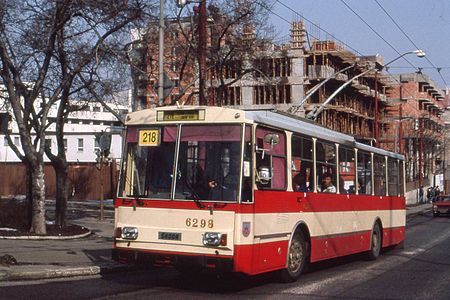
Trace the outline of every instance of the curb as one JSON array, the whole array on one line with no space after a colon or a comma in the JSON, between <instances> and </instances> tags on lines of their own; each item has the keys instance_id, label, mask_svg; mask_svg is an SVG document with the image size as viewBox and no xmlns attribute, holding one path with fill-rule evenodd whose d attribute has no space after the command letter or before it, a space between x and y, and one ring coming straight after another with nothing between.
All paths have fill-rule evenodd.
<instances>
[{"instance_id":1,"label":"curb","mask_svg":"<svg viewBox=\"0 0 450 300\"><path fill-rule=\"evenodd\" d=\"M105 265L103 266L93 266L71 267L63 267L57 268L51 267L45 268L38 270L14 270L12 267L3 271L3 273L0 269L0 282L5 281L39 280L44 279L67 278L71 277L84 276L90 276L104 274L137 270L138 269L136 266L124 265Z\"/></svg>"},{"instance_id":2,"label":"curb","mask_svg":"<svg viewBox=\"0 0 450 300\"><path fill-rule=\"evenodd\" d=\"M83 234L76 235L70 236L36 236L38 235L32 236L34 235L26 236L0 236L0 239L13 240L67 240L83 238L88 236L92 234L92 233L89 229L89 231Z\"/></svg>"},{"instance_id":3,"label":"curb","mask_svg":"<svg viewBox=\"0 0 450 300\"><path fill-rule=\"evenodd\" d=\"M418 215L420 215L428 212L432 210L432 208L430 207L428 208L426 208L426 209L411 213L406 215L406 220L408 220L417 216Z\"/></svg>"}]
</instances>

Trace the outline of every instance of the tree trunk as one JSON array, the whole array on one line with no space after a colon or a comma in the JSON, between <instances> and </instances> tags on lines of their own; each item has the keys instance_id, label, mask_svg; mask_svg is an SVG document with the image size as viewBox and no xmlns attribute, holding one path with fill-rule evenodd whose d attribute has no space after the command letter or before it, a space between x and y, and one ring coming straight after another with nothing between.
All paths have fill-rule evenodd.
<instances>
[{"instance_id":1,"label":"tree trunk","mask_svg":"<svg viewBox=\"0 0 450 300\"><path fill-rule=\"evenodd\" d=\"M45 192L44 171L44 167L43 163L37 163L32 166L31 170L32 200L32 220L31 225L30 232L42 235L46 235L45 212Z\"/></svg>"},{"instance_id":2,"label":"tree trunk","mask_svg":"<svg viewBox=\"0 0 450 300\"><path fill-rule=\"evenodd\" d=\"M32 223L33 209L32 211L33 203L33 199L32 194L33 196L32 189L32 168L30 164L26 163L26 172L27 176L26 180L26 189L27 209L27 217L26 224L27 228L31 228L32 227Z\"/></svg>"},{"instance_id":3,"label":"tree trunk","mask_svg":"<svg viewBox=\"0 0 450 300\"><path fill-rule=\"evenodd\" d=\"M62 227L66 226L66 215L68 196L68 169L67 164L58 165L60 164L53 164L56 175L56 200L55 221L56 225Z\"/></svg>"}]
</instances>

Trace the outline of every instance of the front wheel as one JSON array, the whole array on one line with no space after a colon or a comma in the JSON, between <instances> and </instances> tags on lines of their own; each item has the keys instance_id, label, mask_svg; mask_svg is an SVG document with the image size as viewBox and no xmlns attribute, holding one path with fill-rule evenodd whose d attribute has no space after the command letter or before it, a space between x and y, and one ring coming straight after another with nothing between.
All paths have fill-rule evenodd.
<instances>
[{"instance_id":1,"label":"front wheel","mask_svg":"<svg viewBox=\"0 0 450 300\"><path fill-rule=\"evenodd\" d=\"M370 260L376 260L380 254L381 252L382 242L382 238L380 224L376 223L373 228L371 238L370 245L370 249L367 255L367 259Z\"/></svg>"},{"instance_id":2,"label":"front wheel","mask_svg":"<svg viewBox=\"0 0 450 300\"><path fill-rule=\"evenodd\" d=\"M297 280L300 276L304 270L307 263L307 253L308 249L307 244L303 235L301 232L297 232L293 237L290 246L288 250L288 257L287 268L280 271L280 278L282 282L293 282Z\"/></svg>"}]
</instances>

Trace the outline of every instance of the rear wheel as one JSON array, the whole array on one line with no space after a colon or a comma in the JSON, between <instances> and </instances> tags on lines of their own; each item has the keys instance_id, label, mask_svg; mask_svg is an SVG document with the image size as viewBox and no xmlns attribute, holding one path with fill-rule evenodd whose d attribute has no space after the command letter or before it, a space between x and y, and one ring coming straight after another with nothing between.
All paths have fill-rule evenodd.
<instances>
[{"instance_id":1,"label":"rear wheel","mask_svg":"<svg viewBox=\"0 0 450 300\"><path fill-rule=\"evenodd\" d=\"M288 251L288 257L287 268L280 271L280 279L284 282L292 282L298 279L304 270L307 263L307 253L308 249L307 244L303 235L301 232L297 232L293 237Z\"/></svg>"},{"instance_id":2,"label":"rear wheel","mask_svg":"<svg viewBox=\"0 0 450 300\"><path fill-rule=\"evenodd\" d=\"M376 223L373 228L371 236L370 247L370 249L367 255L367 259L370 260L376 260L380 254L381 252L382 242L382 238L380 224Z\"/></svg>"}]
</instances>

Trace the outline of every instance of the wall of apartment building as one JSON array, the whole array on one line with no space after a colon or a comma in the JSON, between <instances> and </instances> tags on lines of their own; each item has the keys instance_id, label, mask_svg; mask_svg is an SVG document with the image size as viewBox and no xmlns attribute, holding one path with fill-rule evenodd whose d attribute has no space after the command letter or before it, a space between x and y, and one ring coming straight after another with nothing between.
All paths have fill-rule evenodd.
<instances>
[{"instance_id":1,"label":"wall of apartment building","mask_svg":"<svg viewBox=\"0 0 450 300\"><path fill-rule=\"evenodd\" d=\"M392 106L388 108L386 117L389 122L387 134L381 145L385 149L396 152L401 150L401 154L405 154L406 166L407 191L413 191L418 189L421 185L425 187L437 184L436 178L442 171L438 165L442 149L444 134L444 125L443 121L440 117L441 110L441 94L430 88L424 88L425 85L434 83L419 82L420 78L413 74L406 74L410 81L401 80L403 75L398 76L398 80L394 82L386 92L390 98ZM402 136L402 140L400 143L400 131Z\"/></svg>"}]
</instances>

